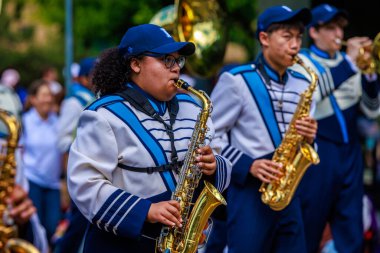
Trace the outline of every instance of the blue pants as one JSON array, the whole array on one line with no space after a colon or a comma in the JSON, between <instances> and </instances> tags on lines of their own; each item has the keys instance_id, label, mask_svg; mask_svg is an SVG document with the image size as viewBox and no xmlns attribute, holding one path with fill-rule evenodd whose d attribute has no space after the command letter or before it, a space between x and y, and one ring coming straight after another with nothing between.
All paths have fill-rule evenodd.
<instances>
[{"instance_id":1,"label":"blue pants","mask_svg":"<svg viewBox=\"0 0 380 253\"><path fill-rule=\"evenodd\" d=\"M321 139L318 140L318 152L321 161L319 165L315 166L311 166L305 174L300 186L300 193L303 211L305 230L308 252L313 253L318 252L319 246L324 228L328 221L331 227L335 246L338 252L351 253L361 253L363 245L362 204L363 192L363 166L361 149L359 143L341 144L337 144Z\"/></svg>"},{"instance_id":2,"label":"blue pants","mask_svg":"<svg viewBox=\"0 0 380 253\"><path fill-rule=\"evenodd\" d=\"M61 212L60 191L56 189L45 188L38 185L30 181L29 182L30 187L29 192L29 196L33 202L34 206L36 207L38 216L42 224L46 230L48 241L50 242L51 238L55 231L61 217Z\"/></svg>"},{"instance_id":3,"label":"blue pants","mask_svg":"<svg viewBox=\"0 0 380 253\"><path fill-rule=\"evenodd\" d=\"M206 249L205 253L222 253L224 249L227 245L227 224L225 220L223 220L213 219L213 225L211 233L207 242Z\"/></svg>"},{"instance_id":4,"label":"blue pants","mask_svg":"<svg viewBox=\"0 0 380 253\"><path fill-rule=\"evenodd\" d=\"M286 253L293 252L302 253L306 252L306 248L304 236L301 207L299 198L295 196L291 203L283 211L274 211L261 202L261 193L258 191L261 184L260 180L250 177L244 186L240 186L235 184L231 184L228 190L227 203L227 241L229 253ZM217 240L222 243L224 241L214 237L220 235L223 231L214 232L211 235L210 241L211 246ZM212 252L218 252L224 245L216 251L212 251L214 245L207 249L207 253ZM222 226L219 224L215 229Z\"/></svg>"}]
</instances>

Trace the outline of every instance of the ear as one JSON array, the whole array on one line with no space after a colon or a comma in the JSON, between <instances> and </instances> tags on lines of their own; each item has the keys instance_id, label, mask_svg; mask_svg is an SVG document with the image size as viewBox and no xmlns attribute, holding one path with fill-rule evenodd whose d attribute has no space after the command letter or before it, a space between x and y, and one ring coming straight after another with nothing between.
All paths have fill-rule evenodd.
<instances>
[{"instance_id":1,"label":"ear","mask_svg":"<svg viewBox=\"0 0 380 253\"><path fill-rule=\"evenodd\" d=\"M259 35L259 40L262 46L268 46L269 42L269 34L265 32L260 32Z\"/></svg>"},{"instance_id":2,"label":"ear","mask_svg":"<svg viewBox=\"0 0 380 253\"><path fill-rule=\"evenodd\" d=\"M133 58L130 63L131 68L133 72L138 73L141 71L140 62L138 59L134 58Z\"/></svg>"},{"instance_id":3,"label":"ear","mask_svg":"<svg viewBox=\"0 0 380 253\"><path fill-rule=\"evenodd\" d=\"M310 27L309 29L309 33L310 39L311 37L314 41L315 39L318 34L318 32L316 28L314 27Z\"/></svg>"}]
</instances>

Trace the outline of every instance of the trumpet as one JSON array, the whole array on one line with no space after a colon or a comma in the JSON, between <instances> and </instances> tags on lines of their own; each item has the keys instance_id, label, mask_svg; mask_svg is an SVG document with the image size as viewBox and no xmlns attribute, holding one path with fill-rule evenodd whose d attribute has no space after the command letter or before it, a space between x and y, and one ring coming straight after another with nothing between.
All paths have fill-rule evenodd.
<instances>
[{"instance_id":1,"label":"trumpet","mask_svg":"<svg viewBox=\"0 0 380 253\"><path fill-rule=\"evenodd\" d=\"M379 73L380 75L380 31L375 38L370 46L364 46L360 47L357 59L356 60L356 64L361 71L362 73L367 74ZM347 41L342 40L338 38L337 37L334 41L338 44L343 46L347 46ZM370 53L370 57L369 57L365 55L369 52Z\"/></svg>"}]
</instances>

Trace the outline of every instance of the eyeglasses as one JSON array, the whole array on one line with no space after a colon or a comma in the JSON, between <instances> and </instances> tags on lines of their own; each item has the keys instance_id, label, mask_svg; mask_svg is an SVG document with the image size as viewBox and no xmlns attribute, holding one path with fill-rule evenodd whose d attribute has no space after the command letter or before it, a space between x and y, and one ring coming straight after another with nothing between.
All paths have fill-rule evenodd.
<instances>
[{"instance_id":1,"label":"eyeglasses","mask_svg":"<svg viewBox=\"0 0 380 253\"><path fill-rule=\"evenodd\" d=\"M186 62L186 57L184 56L180 56L177 58L172 55L168 54L166 55L162 55L149 52L143 54L141 55L148 56L157 58L161 58L167 68L170 69L174 66L175 63L177 63L181 70L183 68Z\"/></svg>"}]
</instances>

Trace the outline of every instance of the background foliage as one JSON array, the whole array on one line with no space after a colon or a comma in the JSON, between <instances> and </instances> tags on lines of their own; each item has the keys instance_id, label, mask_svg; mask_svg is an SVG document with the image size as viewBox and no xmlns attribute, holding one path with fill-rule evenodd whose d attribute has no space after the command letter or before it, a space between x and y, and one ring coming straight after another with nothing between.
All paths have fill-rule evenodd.
<instances>
[{"instance_id":1,"label":"background foliage","mask_svg":"<svg viewBox=\"0 0 380 253\"><path fill-rule=\"evenodd\" d=\"M64 44L65 4L64 0L3 0L3 10L0 16L0 73L7 67L14 67L21 72L23 86L28 85L31 81L40 76L41 69L47 66L54 66L62 71L64 64ZM148 22L162 7L173 4L173 0L141 0L137 1L117 0L73 0L74 61L78 61L81 57L98 55L103 49L117 45L129 26ZM245 45L252 58L254 53L254 39L253 22L255 18L256 2L251 0L224 0L222 5L228 15L225 24L230 30L230 40Z\"/></svg>"}]
</instances>

